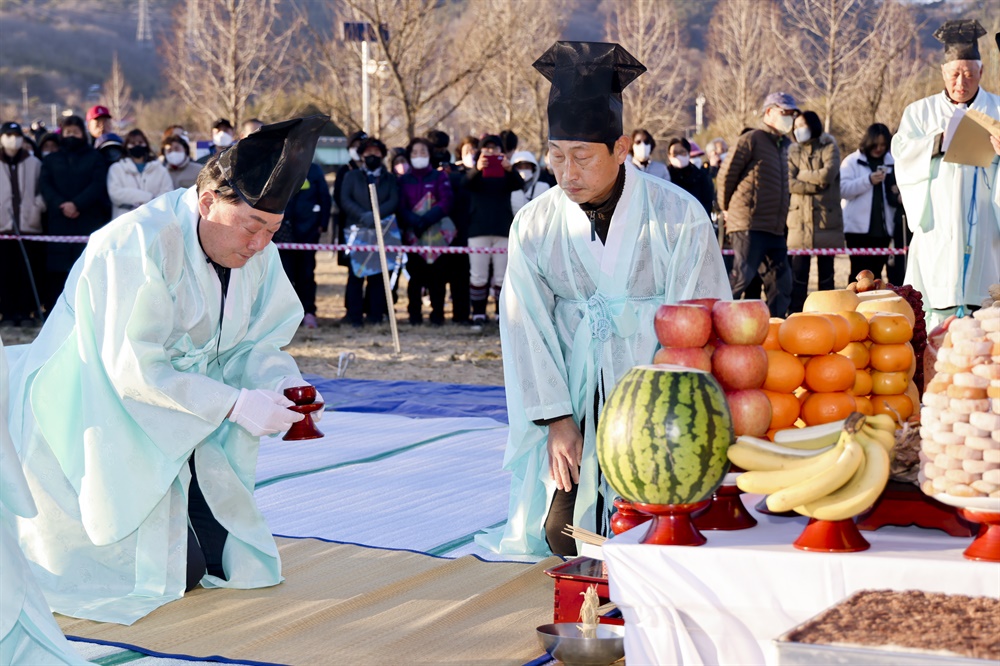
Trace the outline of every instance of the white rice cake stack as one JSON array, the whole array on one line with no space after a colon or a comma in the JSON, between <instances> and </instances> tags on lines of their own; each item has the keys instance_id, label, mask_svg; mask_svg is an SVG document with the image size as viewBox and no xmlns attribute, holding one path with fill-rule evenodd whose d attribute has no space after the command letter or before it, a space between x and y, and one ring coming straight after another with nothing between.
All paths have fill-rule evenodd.
<instances>
[{"instance_id":1,"label":"white rice cake stack","mask_svg":"<svg viewBox=\"0 0 1000 666\"><path fill-rule=\"evenodd\" d=\"M1000 303L977 311L973 315L952 321L935 364L936 374L924 393L921 411L921 465L918 477L921 489L928 495L941 493L961 497L985 497L1000 498Z\"/></svg>"}]
</instances>

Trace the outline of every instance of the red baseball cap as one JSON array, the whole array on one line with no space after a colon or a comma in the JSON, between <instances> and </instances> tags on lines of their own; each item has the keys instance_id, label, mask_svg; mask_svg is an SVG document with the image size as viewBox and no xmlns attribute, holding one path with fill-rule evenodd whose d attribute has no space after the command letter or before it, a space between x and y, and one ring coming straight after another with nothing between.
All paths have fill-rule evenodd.
<instances>
[{"instance_id":1,"label":"red baseball cap","mask_svg":"<svg viewBox=\"0 0 1000 666\"><path fill-rule=\"evenodd\" d=\"M111 118L112 116L107 107L100 105L95 105L89 109L86 115L86 119L88 122L96 118L105 117Z\"/></svg>"}]
</instances>

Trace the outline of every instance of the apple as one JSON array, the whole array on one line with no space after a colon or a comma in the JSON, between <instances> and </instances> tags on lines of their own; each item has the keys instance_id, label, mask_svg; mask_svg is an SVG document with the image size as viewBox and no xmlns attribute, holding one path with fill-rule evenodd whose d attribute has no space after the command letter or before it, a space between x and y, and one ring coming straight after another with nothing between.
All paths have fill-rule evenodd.
<instances>
[{"instance_id":1,"label":"apple","mask_svg":"<svg viewBox=\"0 0 1000 666\"><path fill-rule=\"evenodd\" d=\"M707 343L712 332L712 316L709 308L698 305L672 304L660 305L655 314L654 321L654 327L658 340L663 347L685 348L702 347Z\"/></svg>"},{"instance_id":2,"label":"apple","mask_svg":"<svg viewBox=\"0 0 1000 666\"><path fill-rule=\"evenodd\" d=\"M762 386L767 376L768 362L767 353L761 345L734 345L720 344L712 354L711 360L712 366L712 372L726 390L756 389Z\"/></svg>"},{"instance_id":3,"label":"apple","mask_svg":"<svg viewBox=\"0 0 1000 666\"><path fill-rule=\"evenodd\" d=\"M769 428L772 415L771 403L763 391L756 389L746 389L748 390L727 391L726 395L734 426L734 433L737 437L743 435L758 437L764 437Z\"/></svg>"},{"instance_id":4,"label":"apple","mask_svg":"<svg viewBox=\"0 0 1000 666\"><path fill-rule=\"evenodd\" d=\"M657 351L653 360L653 364L670 364L683 366L705 371L710 373L712 369L711 354L702 347L664 347Z\"/></svg>"},{"instance_id":5,"label":"apple","mask_svg":"<svg viewBox=\"0 0 1000 666\"><path fill-rule=\"evenodd\" d=\"M712 311L712 317L715 331L722 342L732 345L760 345L765 341L769 328L770 312L766 303L761 300L743 300L739 301L720 301L714 304Z\"/></svg>"},{"instance_id":6,"label":"apple","mask_svg":"<svg viewBox=\"0 0 1000 666\"><path fill-rule=\"evenodd\" d=\"M690 305L698 305L706 307L711 311L715 303L720 300L716 298L699 298L697 299L689 299L680 301L679 304Z\"/></svg>"}]
</instances>

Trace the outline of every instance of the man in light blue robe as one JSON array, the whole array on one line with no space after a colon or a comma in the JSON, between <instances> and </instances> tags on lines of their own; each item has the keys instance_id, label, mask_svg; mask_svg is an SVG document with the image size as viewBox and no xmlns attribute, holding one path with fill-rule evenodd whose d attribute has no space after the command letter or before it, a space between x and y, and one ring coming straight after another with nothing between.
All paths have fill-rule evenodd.
<instances>
[{"instance_id":1,"label":"man in light blue robe","mask_svg":"<svg viewBox=\"0 0 1000 666\"><path fill-rule=\"evenodd\" d=\"M130 624L199 583L207 587L256 588L281 582L278 548L252 496L260 435L279 433L301 418L280 391L303 383L293 358L284 351L304 315L271 239L290 195L302 186L325 116L292 120L268 126L209 160L194 188L171 192L116 220L93 234L40 334L11 368L10 428L39 511L37 517L18 519L19 540L54 611L75 617Z\"/></svg>"},{"instance_id":2,"label":"man in light blue robe","mask_svg":"<svg viewBox=\"0 0 1000 666\"><path fill-rule=\"evenodd\" d=\"M892 141L896 180L913 237L904 281L923 294L928 331L953 314L968 314L970 306L977 307L987 298L989 285L1000 281L1000 159L996 157L985 167L944 161L944 135L954 115L961 110L973 109L1000 121L1000 97L985 90L979 85L984 69L976 41L986 32L975 20L947 21L934 35L946 45L943 68L944 90L940 93L914 102L905 109L897 132Z\"/></svg>"},{"instance_id":3,"label":"man in light blue robe","mask_svg":"<svg viewBox=\"0 0 1000 666\"><path fill-rule=\"evenodd\" d=\"M695 297L731 298L729 284L719 247L704 208L684 190L637 170L627 161L630 139L622 133L621 90L646 69L618 45L559 41L534 64L553 83L549 103L549 160L560 184L521 209L510 232L508 266L502 294L501 333L510 431L504 466L513 473L508 518L505 526L476 538L479 544L505 554L574 554L575 543L559 535L566 522L594 531L602 531L613 497L601 479L595 448L597 422L605 395L632 366L651 362L658 345L653 326L655 310L661 305Z\"/></svg>"}]
</instances>

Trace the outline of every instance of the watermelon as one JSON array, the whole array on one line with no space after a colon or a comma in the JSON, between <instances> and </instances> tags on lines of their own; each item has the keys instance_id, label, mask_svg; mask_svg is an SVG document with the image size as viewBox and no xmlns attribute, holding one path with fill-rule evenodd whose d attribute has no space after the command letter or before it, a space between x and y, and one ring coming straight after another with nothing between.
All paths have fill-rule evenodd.
<instances>
[{"instance_id":1,"label":"watermelon","mask_svg":"<svg viewBox=\"0 0 1000 666\"><path fill-rule=\"evenodd\" d=\"M646 365L632 368L614 388L607 398L598 426L596 448L601 470L611 487L625 500L654 504L688 504L706 500L721 483L728 469L727 449L734 439L732 420L723 389L710 373L675 365Z\"/></svg>"}]
</instances>

